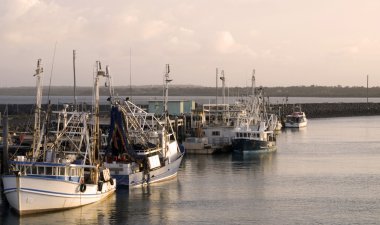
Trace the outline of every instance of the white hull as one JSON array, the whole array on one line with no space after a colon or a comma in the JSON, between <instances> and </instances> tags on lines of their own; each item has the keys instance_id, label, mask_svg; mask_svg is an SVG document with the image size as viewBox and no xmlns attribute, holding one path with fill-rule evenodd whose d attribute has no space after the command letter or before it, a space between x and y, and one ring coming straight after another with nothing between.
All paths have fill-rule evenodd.
<instances>
[{"instance_id":1,"label":"white hull","mask_svg":"<svg viewBox=\"0 0 380 225\"><path fill-rule=\"evenodd\" d=\"M299 128L306 127L307 125L307 120L306 115L304 112L300 111L295 111L291 114L286 116L285 127L288 128Z\"/></svg>"},{"instance_id":2,"label":"white hull","mask_svg":"<svg viewBox=\"0 0 380 225\"><path fill-rule=\"evenodd\" d=\"M286 128L300 128L305 127L307 126L307 122L297 123L290 123L286 122L285 125Z\"/></svg>"},{"instance_id":3,"label":"white hull","mask_svg":"<svg viewBox=\"0 0 380 225\"><path fill-rule=\"evenodd\" d=\"M130 163L126 164L127 163L104 163L109 168L111 176L116 178L118 185L123 186L138 187L144 185L160 182L172 179L177 176L177 173L183 157L182 153L177 159L165 165L160 168L153 170L148 173L141 172L132 172L132 167Z\"/></svg>"},{"instance_id":4,"label":"white hull","mask_svg":"<svg viewBox=\"0 0 380 225\"><path fill-rule=\"evenodd\" d=\"M80 184L77 182L73 182L61 180L48 179L39 177L23 176L17 177L13 175L9 175L7 176L3 176L4 193L9 203L20 215L39 212L59 210L77 207L93 203L103 199L115 191L116 181L114 181L112 186L109 182L104 182L100 189L97 184L86 184L86 190L82 192L80 190Z\"/></svg>"},{"instance_id":5,"label":"white hull","mask_svg":"<svg viewBox=\"0 0 380 225\"><path fill-rule=\"evenodd\" d=\"M208 143L208 138L206 137L200 137L202 138L194 137L189 137L191 138L186 138L186 139L183 143L183 145L185 149L187 154L212 154L218 151L218 150L216 147L209 144Z\"/></svg>"},{"instance_id":6,"label":"white hull","mask_svg":"<svg viewBox=\"0 0 380 225\"><path fill-rule=\"evenodd\" d=\"M218 149L211 147L209 148L201 148L203 149L195 148L194 149L188 148L184 148L186 149L186 153L189 154L213 154L219 151L218 150Z\"/></svg>"}]
</instances>

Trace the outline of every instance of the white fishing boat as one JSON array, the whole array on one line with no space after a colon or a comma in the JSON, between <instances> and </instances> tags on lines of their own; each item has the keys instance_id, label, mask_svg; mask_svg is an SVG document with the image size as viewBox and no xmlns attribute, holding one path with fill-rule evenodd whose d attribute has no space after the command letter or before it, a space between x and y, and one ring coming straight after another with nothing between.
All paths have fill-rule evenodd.
<instances>
[{"instance_id":1,"label":"white fishing boat","mask_svg":"<svg viewBox=\"0 0 380 225\"><path fill-rule=\"evenodd\" d=\"M269 152L276 151L276 135L274 132L276 129L278 120L276 115L267 113L266 108L264 103L263 92L262 87L255 91L255 80L254 73L253 71L252 80L252 93L248 100L243 103L245 109L240 112L237 120L235 128L233 132L232 147L235 152Z\"/></svg>"},{"instance_id":2,"label":"white fishing boat","mask_svg":"<svg viewBox=\"0 0 380 225\"><path fill-rule=\"evenodd\" d=\"M276 146L276 138L275 134L273 130L267 130L266 127L265 122L262 122L259 127L251 126L239 127L234 130L235 135L232 140L232 144L234 152L271 152L276 151L277 147Z\"/></svg>"},{"instance_id":3,"label":"white fishing boat","mask_svg":"<svg viewBox=\"0 0 380 225\"><path fill-rule=\"evenodd\" d=\"M232 147L235 152L271 152L276 151L276 135L274 131L276 130L278 120L276 115L272 114L268 114L263 108L260 96L251 96L247 109L240 113L237 122L236 126L233 132Z\"/></svg>"},{"instance_id":4,"label":"white fishing boat","mask_svg":"<svg viewBox=\"0 0 380 225\"><path fill-rule=\"evenodd\" d=\"M231 132L234 128L231 117L232 111L231 107L227 104L205 104L202 106L202 110L194 110L191 115L189 128L188 135L182 143L186 150L186 153L191 154L212 154L220 152L225 152L230 151L231 141Z\"/></svg>"},{"instance_id":5,"label":"white fishing boat","mask_svg":"<svg viewBox=\"0 0 380 225\"><path fill-rule=\"evenodd\" d=\"M297 107L295 107L293 112L292 113L292 114L286 116L285 127L288 128L299 128L306 127L307 125L307 120L305 112L303 112L299 106Z\"/></svg>"},{"instance_id":6,"label":"white fishing boat","mask_svg":"<svg viewBox=\"0 0 380 225\"><path fill-rule=\"evenodd\" d=\"M176 176L185 152L179 148L172 125L174 121L170 120L167 112L168 84L171 80L169 78L169 67L167 66L165 77L165 95L164 114L163 119L159 119L152 113L148 113L127 99L126 100L114 99L110 99L112 104L110 129L109 133L107 150L105 151L106 165L110 170L111 175L117 179L118 185L129 186L133 187L150 184L170 179Z\"/></svg>"},{"instance_id":7,"label":"white fishing boat","mask_svg":"<svg viewBox=\"0 0 380 225\"><path fill-rule=\"evenodd\" d=\"M218 80L222 80L222 103L218 103L218 95L214 96L216 97L215 103L203 104L202 106L202 110L194 110L191 115L190 124L190 129L186 132L191 135L188 136L183 143L188 154L211 154L219 152L231 152L231 145L232 131L234 128L238 113L241 111L241 107L240 102L233 104L226 103L225 94L226 90L225 85L226 78L222 69L220 78L218 70L216 68L216 87L218 87Z\"/></svg>"},{"instance_id":8,"label":"white fishing boat","mask_svg":"<svg viewBox=\"0 0 380 225\"><path fill-rule=\"evenodd\" d=\"M208 143L208 140L210 140L206 137L187 137L183 143L182 143L185 149L187 154L213 154L217 152L218 152L218 148Z\"/></svg>"},{"instance_id":9,"label":"white fishing boat","mask_svg":"<svg viewBox=\"0 0 380 225\"><path fill-rule=\"evenodd\" d=\"M24 155L18 155L14 157L8 162L9 166L8 173L2 176L4 188L4 193L11 207L21 215L49 211L59 210L77 207L97 202L114 193L116 186L116 180L111 178L109 170L101 165L96 146L98 142L96 136L89 135L91 129L88 125L90 114L84 112L68 111L66 106L60 111L51 112L56 116L55 124L56 126L55 130L49 130L45 124L41 127L42 70L40 59L37 65L36 75L37 79L37 92L34 131L34 137L32 147L30 154ZM93 126L92 130L97 130Z\"/></svg>"}]
</instances>

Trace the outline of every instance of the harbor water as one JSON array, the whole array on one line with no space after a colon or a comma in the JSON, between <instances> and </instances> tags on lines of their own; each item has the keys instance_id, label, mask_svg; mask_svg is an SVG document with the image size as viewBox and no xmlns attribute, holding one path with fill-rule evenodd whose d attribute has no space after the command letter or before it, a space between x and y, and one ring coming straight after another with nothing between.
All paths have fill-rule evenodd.
<instances>
[{"instance_id":1,"label":"harbor water","mask_svg":"<svg viewBox=\"0 0 380 225\"><path fill-rule=\"evenodd\" d=\"M176 179L142 188L129 189L120 189L112 196L104 201L84 207L59 212L19 217L9 209L2 196L0 200L0 224L115 224L380 224L380 116L354 117L319 119L310 119L307 128L282 130L277 139L278 152L266 154L187 155L182 163Z\"/></svg>"}]
</instances>

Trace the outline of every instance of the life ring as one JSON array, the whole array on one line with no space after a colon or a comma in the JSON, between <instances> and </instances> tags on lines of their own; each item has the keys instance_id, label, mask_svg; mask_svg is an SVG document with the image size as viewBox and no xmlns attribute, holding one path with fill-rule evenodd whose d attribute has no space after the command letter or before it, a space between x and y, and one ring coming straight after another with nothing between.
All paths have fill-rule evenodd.
<instances>
[{"instance_id":1,"label":"life ring","mask_svg":"<svg viewBox=\"0 0 380 225\"><path fill-rule=\"evenodd\" d=\"M81 185L80 183L80 192L82 192L82 193L86 191L86 184L82 183Z\"/></svg>"},{"instance_id":2,"label":"life ring","mask_svg":"<svg viewBox=\"0 0 380 225\"><path fill-rule=\"evenodd\" d=\"M109 181L111 185L114 185L114 182L112 178L109 180Z\"/></svg>"}]
</instances>

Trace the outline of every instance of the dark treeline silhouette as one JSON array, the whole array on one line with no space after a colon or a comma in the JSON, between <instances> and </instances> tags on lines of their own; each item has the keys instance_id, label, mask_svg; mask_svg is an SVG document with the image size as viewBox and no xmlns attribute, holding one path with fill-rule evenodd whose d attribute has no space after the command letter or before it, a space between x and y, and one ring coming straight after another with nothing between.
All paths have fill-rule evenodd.
<instances>
[{"instance_id":1,"label":"dark treeline silhouette","mask_svg":"<svg viewBox=\"0 0 380 225\"><path fill-rule=\"evenodd\" d=\"M380 97L380 87L372 87L367 89L366 87L320 86L313 85L311 86L301 86L279 87L263 87L264 89L265 96L276 97L366 97L368 92L368 97ZM147 85L145 86L132 86L132 92L129 86L118 86L114 87L116 93L120 96L130 96L131 94L135 96L161 96L163 93L163 89L161 85ZM214 96L216 93L216 87L208 87L184 85L172 85L169 90L169 95L174 96ZM12 87L4 88L0 88L0 95L5 96L34 96L36 91L34 87ZM73 95L73 87L65 86L52 86L50 92L50 96L69 96ZM230 87L226 89L226 95L233 96L243 96L251 93L251 88L247 87ZM92 96L92 87L77 87L76 92L76 96ZM101 95L107 95L108 91L106 87L100 88ZM44 87L43 95L48 95L48 87ZM218 87L218 95L222 96L222 88Z\"/></svg>"}]
</instances>

